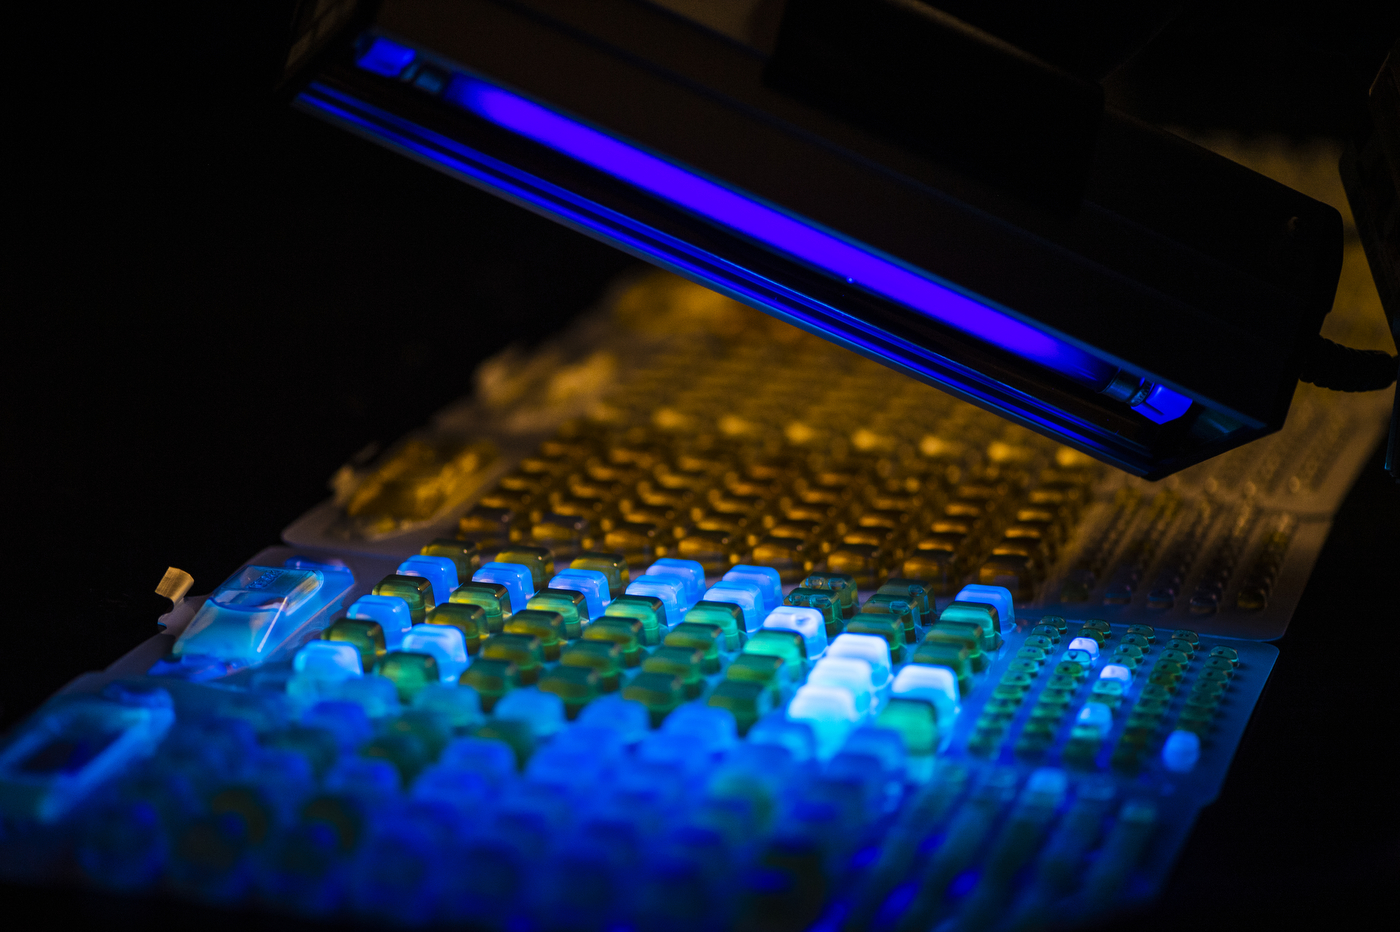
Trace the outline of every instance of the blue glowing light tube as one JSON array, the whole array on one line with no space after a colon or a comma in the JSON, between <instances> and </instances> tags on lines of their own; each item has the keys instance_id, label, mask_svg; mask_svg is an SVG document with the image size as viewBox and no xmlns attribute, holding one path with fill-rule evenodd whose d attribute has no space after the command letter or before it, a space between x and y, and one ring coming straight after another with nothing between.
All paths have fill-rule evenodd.
<instances>
[{"instance_id":1,"label":"blue glowing light tube","mask_svg":"<svg viewBox=\"0 0 1400 932\"><path fill-rule=\"evenodd\" d=\"M458 75L448 87L447 99L487 120L572 157L686 209L868 290L920 311L945 324L1100 390L1116 373L1118 368L953 290L767 206L480 79Z\"/></svg>"},{"instance_id":2,"label":"blue glowing light tube","mask_svg":"<svg viewBox=\"0 0 1400 932\"><path fill-rule=\"evenodd\" d=\"M443 92L444 99L496 125L555 150L717 224L861 288L918 311L950 327L1058 373L1099 392L1119 373L1118 367L901 264L643 150L482 79L458 73ZM378 36L359 59L361 68L395 78L413 61L414 51ZM1151 403L1134 406L1140 414L1159 424L1178 418L1190 407L1190 399L1162 386L1151 386Z\"/></svg>"}]
</instances>

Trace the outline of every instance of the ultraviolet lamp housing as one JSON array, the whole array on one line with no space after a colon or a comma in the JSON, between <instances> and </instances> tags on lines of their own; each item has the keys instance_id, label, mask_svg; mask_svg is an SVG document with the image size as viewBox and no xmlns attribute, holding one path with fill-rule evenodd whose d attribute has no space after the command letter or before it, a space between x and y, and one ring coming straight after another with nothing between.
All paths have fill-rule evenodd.
<instances>
[{"instance_id":1,"label":"ultraviolet lamp housing","mask_svg":"<svg viewBox=\"0 0 1400 932\"><path fill-rule=\"evenodd\" d=\"M1341 265L1341 218L1334 209L1187 142L1104 107L1101 88L914 0L790 0L770 35L726 34L641 0L385 0L321 53L296 85L296 107L808 330L1136 475L1156 479L1281 428L1304 357L1332 303Z\"/></svg>"}]
</instances>

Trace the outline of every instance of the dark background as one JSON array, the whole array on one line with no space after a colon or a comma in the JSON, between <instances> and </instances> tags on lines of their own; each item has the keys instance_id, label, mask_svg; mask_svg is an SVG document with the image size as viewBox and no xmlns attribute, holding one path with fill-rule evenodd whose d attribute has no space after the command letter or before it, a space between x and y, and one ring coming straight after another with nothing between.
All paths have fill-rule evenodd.
<instances>
[{"instance_id":1,"label":"dark background","mask_svg":"<svg viewBox=\"0 0 1400 932\"><path fill-rule=\"evenodd\" d=\"M334 469L369 442L389 442L468 389L475 364L512 341L533 342L570 318L632 259L267 100L257 93L250 20L216 4L161 4L94 10L73 7L11 22L7 67L5 308L5 527L10 571L0 662L0 728L8 728L74 675L103 666L151 634L163 602L150 591L170 563L188 570L204 592L322 496ZM1400 843L1395 769L1400 559L1400 491L1381 474L1377 455L1343 507L1219 801L1206 810L1154 912L1122 923L1125 928L1333 925L1395 915ZM1400 28L1400 4L1237 2L1193 5L1107 84L1111 102L1147 120L1194 129L1341 138L1351 131L1364 90ZM11 907L75 919L230 927L258 920L173 905L0 887Z\"/></svg>"}]
</instances>

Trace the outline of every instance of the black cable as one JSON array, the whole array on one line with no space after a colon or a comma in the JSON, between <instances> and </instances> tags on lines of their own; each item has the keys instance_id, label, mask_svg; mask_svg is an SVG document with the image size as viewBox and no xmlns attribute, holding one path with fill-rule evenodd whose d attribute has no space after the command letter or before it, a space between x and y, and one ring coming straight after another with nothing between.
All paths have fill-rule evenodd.
<instances>
[{"instance_id":1,"label":"black cable","mask_svg":"<svg viewBox=\"0 0 1400 932\"><path fill-rule=\"evenodd\" d=\"M1397 357L1383 351L1363 350L1342 346L1319 335L1304 357L1299 377L1301 381L1308 382L1328 389L1351 392L1380 390L1397 381Z\"/></svg>"}]
</instances>

